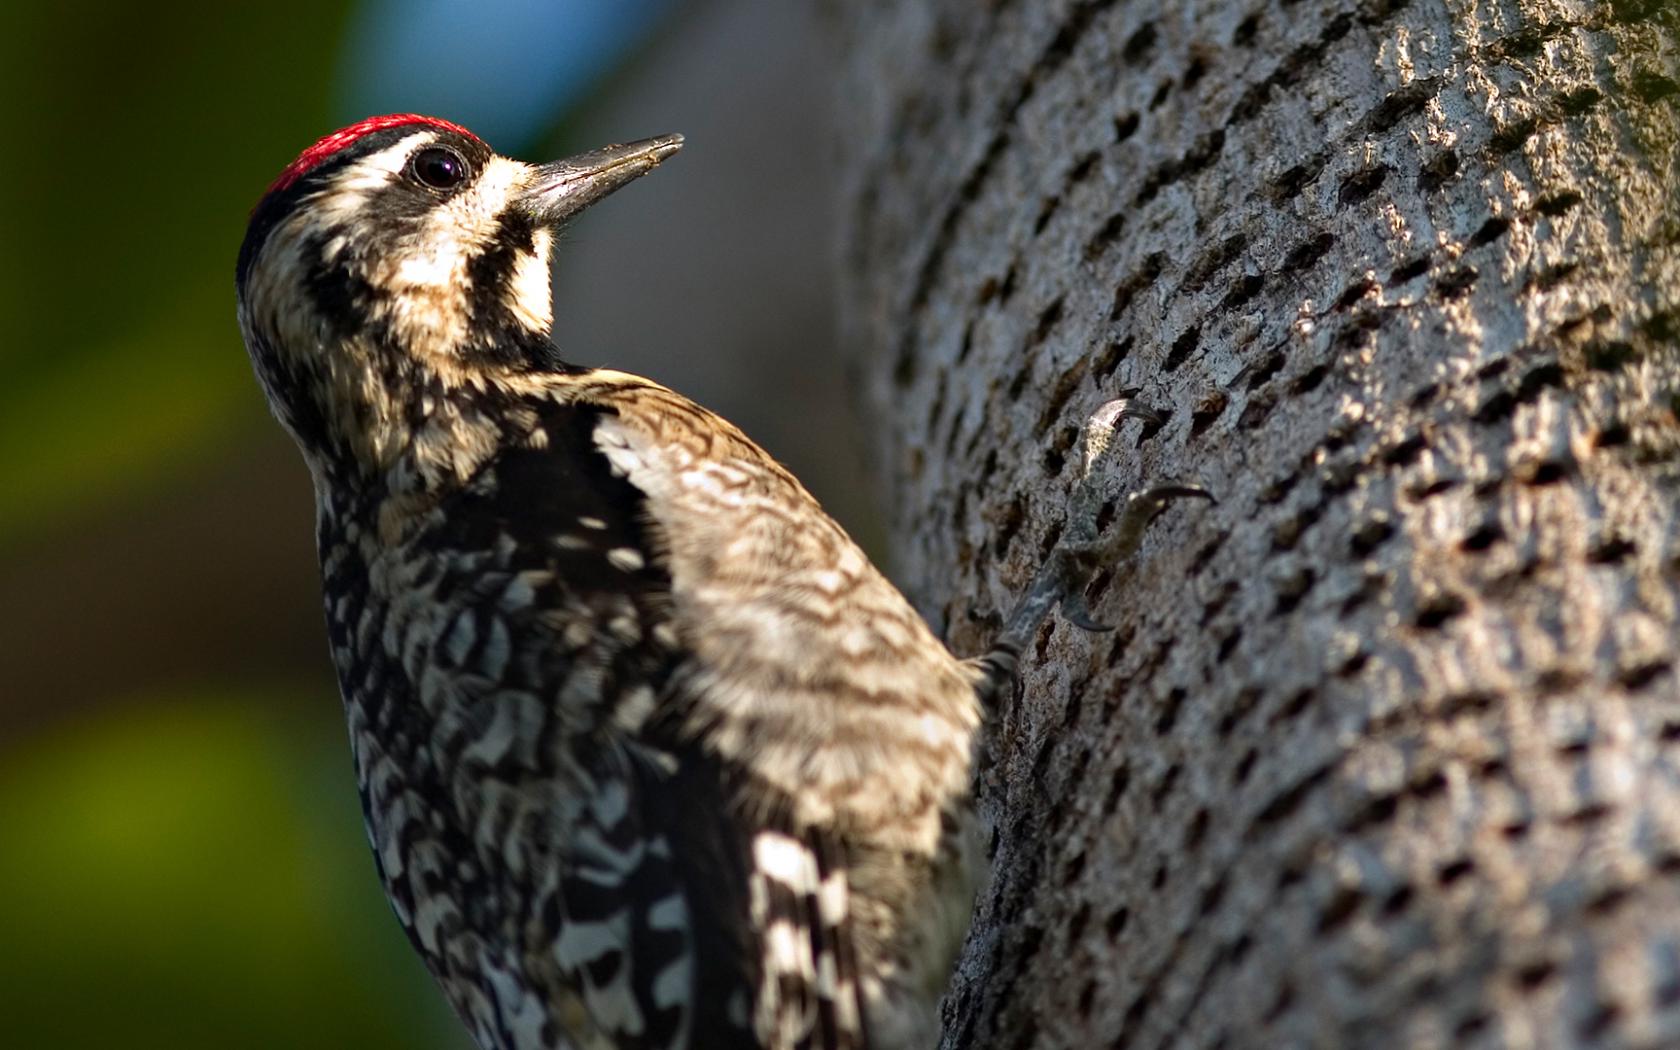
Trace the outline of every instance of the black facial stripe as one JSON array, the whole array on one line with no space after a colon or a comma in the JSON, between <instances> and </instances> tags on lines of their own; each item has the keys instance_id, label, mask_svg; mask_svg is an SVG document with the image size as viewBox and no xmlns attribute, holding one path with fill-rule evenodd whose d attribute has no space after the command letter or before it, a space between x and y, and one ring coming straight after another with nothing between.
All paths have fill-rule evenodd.
<instances>
[{"instance_id":1,"label":"black facial stripe","mask_svg":"<svg viewBox=\"0 0 1680 1050\"><path fill-rule=\"evenodd\" d=\"M505 346L525 329L510 307L509 293L521 259L535 255L535 230L529 219L516 213L503 216L495 239L468 263L468 275L472 285L470 326L475 343L488 347Z\"/></svg>"},{"instance_id":2,"label":"black facial stripe","mask_svg":"<svg viewBox=\"0 0 1680 1050\"><path fill-rule=\"evenodd\" d=\"M475 289L487 292L504 288L511 281L519 259L535 253L535 231L529 219L516 213L503 215L495 239L469 263L469 273Z\"/></svg>"}]
</instances>

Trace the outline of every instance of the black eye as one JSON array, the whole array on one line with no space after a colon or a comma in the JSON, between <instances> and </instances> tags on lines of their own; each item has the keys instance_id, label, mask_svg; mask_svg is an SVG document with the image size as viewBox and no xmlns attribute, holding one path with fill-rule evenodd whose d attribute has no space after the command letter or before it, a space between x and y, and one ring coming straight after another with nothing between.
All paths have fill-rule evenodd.
<instances>
[{"instance_id":1,"label":"black eye","mask_svg":"<svg viewBox=\"0 0 1680 1050\"><path fill-rule=\"evenodd\" d=\"M413 176L422 184L435 190L449 190L457 187L467 178L468 164L460 154L448 147L434 146L420 150L413 158L410 165Z\"/></svg>"}]
</instances>

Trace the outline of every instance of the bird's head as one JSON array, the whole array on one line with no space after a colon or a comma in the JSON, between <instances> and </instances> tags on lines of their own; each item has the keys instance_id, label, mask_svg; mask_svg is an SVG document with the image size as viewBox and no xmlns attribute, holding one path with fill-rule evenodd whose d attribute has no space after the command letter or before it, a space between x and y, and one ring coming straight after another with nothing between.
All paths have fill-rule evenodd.
<instances>
[{"instance_id":1,"label":"bird's head","mask_svg":"<svg viewBox=\"0 0 1680 1050\"><path fill-rule=\"evenodd\" d=\"M239 321L253 364L276 414L297 439L313 468L329 462L365 473L389 465L435 411L447 411L457 392L487 390L562 367L548 338L552 320L549 261L554 229L586 207L648 171L682 146L676 135L605 148L550 164L534 165L498 155L470 131L446 121L405 113L370 118L330 134L305 150L275 180L252 212L237 266Z\"/></svg>"}]
</instances>

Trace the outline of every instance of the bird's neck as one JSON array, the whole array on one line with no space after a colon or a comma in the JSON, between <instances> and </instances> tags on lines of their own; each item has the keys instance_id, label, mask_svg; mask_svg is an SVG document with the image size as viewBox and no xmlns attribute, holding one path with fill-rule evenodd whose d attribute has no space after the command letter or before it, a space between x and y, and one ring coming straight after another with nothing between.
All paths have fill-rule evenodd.
<instances>
[{"instance_id":1,"label":"bird's neck","mask_svg":"<svg viewBox=\"0 0 1680 1050\"><path fill-rule=\"evenodd\" d=\"M308 457L322 513L347 513L391 539L409 522L466 486L499 451L529 445L540 430L540 415L545 405L573 397L579 379L591 371L562 364L556 368L485 369L463 379L420 370L388 378L352 407L350 415L334 414L348 425L338 440L316 447Z\"/></svg>"}]
</instances>

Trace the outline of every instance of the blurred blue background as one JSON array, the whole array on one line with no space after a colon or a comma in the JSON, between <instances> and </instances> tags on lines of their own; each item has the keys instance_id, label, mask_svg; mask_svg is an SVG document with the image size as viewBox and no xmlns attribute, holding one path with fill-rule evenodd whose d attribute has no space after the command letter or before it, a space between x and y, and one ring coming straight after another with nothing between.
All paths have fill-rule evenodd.
<instances>
[{"instance_id":1,"label":"blurred blue background","mask_svg":"<svg viewBox=\"0 0 1680 1050\"><path fill-rule=\"evenodd\" d=\"M570 359L643 371L725 412L787 462L867 544L875 535L831 333L830 57L810 6L773 0L385 1L212 6L159 0L145 5L7 5L0 17L0 101L12 130L0 188L0 716L0 1012L5 1047L465 1047L386 908L367 856L319 614L308 478L255 388L233 318L232 268L247 212L271 177L317 136L370 112L418 109L465 123L504 151L539 159L674 130L689 144L671 164L591 212L563 239L556 273L557 341Z\"/></svg>"}]
</instances>

